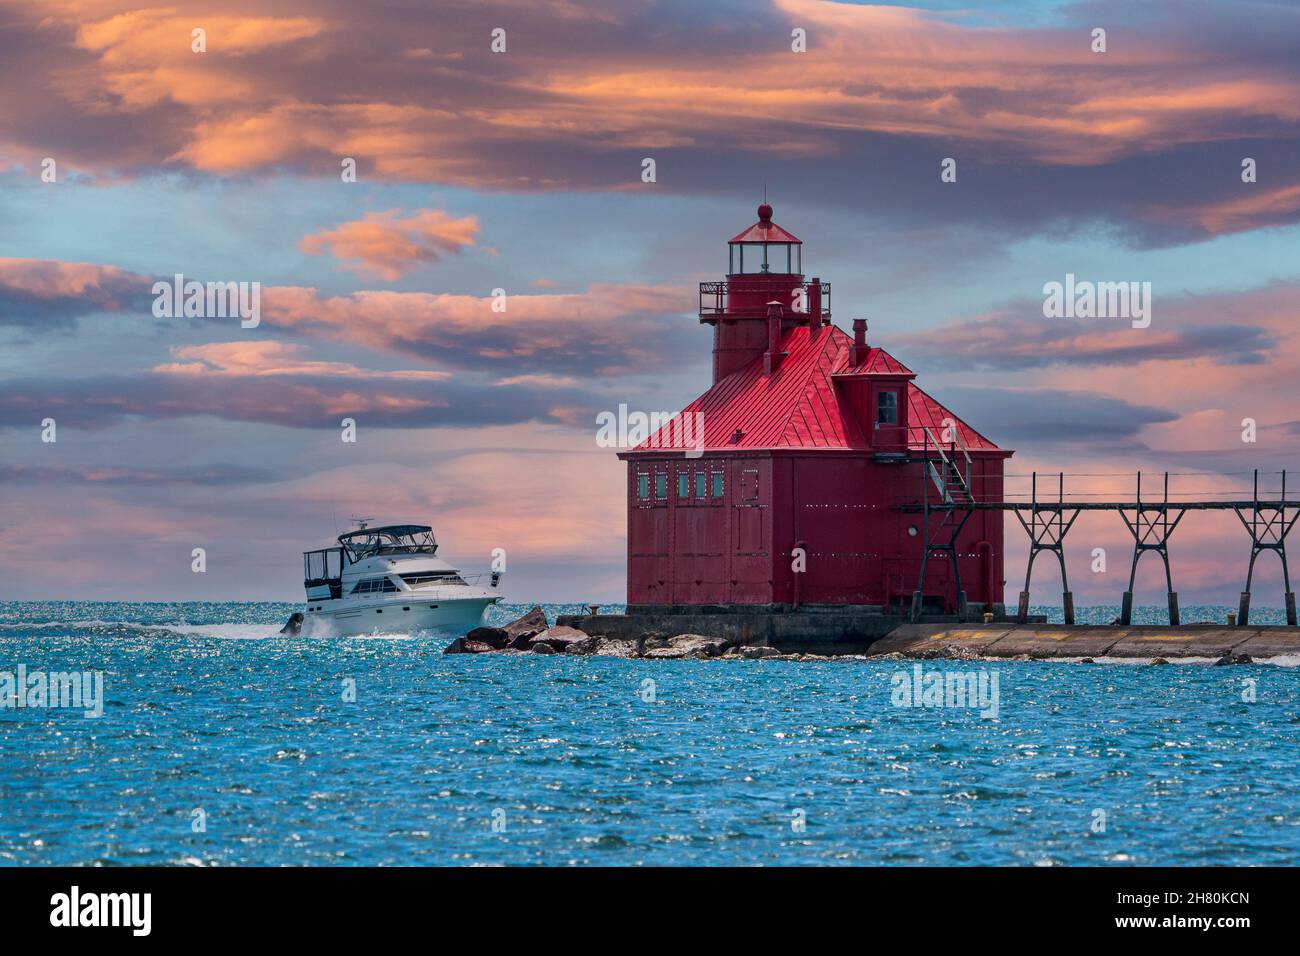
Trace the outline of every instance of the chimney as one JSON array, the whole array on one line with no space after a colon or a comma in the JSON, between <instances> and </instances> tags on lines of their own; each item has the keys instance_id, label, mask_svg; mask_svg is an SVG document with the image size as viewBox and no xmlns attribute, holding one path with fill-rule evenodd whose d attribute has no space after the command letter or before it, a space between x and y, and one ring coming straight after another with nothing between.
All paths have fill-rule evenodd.
<instances>
[{"instance_id":1,"label":"chimney","mask_svg":"<svg viewBox=\"0 0 1300 956\"><path fill-rule=\"evenodd\" d=\"M778 368L785 353L779 350L782 328L782 320L783 310L780 302L774 300L767 304L768 347L764 357L764 374L771 374Z\"/></svg>"},{"instance_id":2,"label":"chimney","mask_svg":"<svg viewBox=\"0 0 1300 956\"><path fill-rule=\"evenodd\" d=\"M809 324L811 329L817 330L824 324L822 310L822 288L820 278L815 277L810 280L808 288L808 303L807 308L809 315Z\"/></svg>"},{"instance_id":3,"label":"chimney","mask_svg":"<svg viewBox=\"0 0 1300 956\"><path fill-rule=\"evenodd\" d=\"M851 351L850 364L856 366L865 361L869 353L869 349L866 342L867 320L862 318L853 320L854 343Z\"/></svg>"}]
</instances>

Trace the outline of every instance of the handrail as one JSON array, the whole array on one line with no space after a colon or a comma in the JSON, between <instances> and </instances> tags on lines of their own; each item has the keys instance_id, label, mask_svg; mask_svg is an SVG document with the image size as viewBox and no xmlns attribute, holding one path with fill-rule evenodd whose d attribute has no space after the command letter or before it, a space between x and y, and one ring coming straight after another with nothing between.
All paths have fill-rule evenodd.
<instances>
[{"instance_id":1,"label":"handrail","mask_svg":"<svg viewBox=\"0 0 1300 956\"><path fill-rule=\"evenodd\" d=\"M961 430L955 424L951 430L955 438L955 445L960 448L966 464L966 471L964 475L958 470L958 477L961 482L963 490L968 498L973 498L973 492L971 490L969 479L972 469L972 461L967 448L961 435Z\"/></svg>"},{"instance_id":2,"label":"handrail","mask_svg":"<svg viewBox=\"0 0 1300 956\"><path fill-rule=\"evenodd\" d=\"M928 426L922 426L924 440L923 453L931 472L931 478L940 492L944 503L951 504L952 500L948 490L946 476L952 465L945 454L941 445ZM944 466L944 475L942 479L934 465L929 459L928 448L932 442Z\"/></svg>"},{"instance_id":3,"label":"handrail","mask_svg":"<svg viewBox=\"0 0 1300 956\"><path fill-rule=\"evenodd\" d=\"M962 437L960 428L953 426L952 431L956 440L956 444L961 450L967 467L967 471L963 477L963 484L966 488L967 494L970 495L969 483L968 479L972 469L972 460Z\"/></svg>"},{"instance_id":4,"label":"handrail","mask_svg":"<svg viewBox=\"0 0 1300 956\"><path fill-rule=\"evenodd\" d=\"M922 426L924 436L923 449L924 456L928 460L928 447L932 442L943 464L942 486L938 472L931 463L931 478L940 489L945 504L953 504L948 484L948 475L955 476L958 485L965 496L973 500L973 496L967 476L971 473L972 463L969 453L960 435L960 430L955 428L951 430L955 437L950 444L950 450L954 452L960 448L968 470L964 475L944 451L943 447L931 430L929 426Z\"/></svg>"},{"instance_id":5,"label":"handrail","mask_svg":"<svg viewBox=\"0 0 1300 956\"><path fill-rule=\"evenodd\" d=\"M727 280L712 280L699 283L699 316L702 320L715 317L765 318L767 314L767 302L748 308L732 308L729 301L731 294L741 294L766 292L781 284L757 276L753 279ZM831 283L826 281L815 283L808 281L795 281L790 284L790 288L801 288L811 290L816 286L820 291L820 317L824 320L831 319ZM811 304L813 298L810 290L806 300Z\"/></svg>"}]
</instances>

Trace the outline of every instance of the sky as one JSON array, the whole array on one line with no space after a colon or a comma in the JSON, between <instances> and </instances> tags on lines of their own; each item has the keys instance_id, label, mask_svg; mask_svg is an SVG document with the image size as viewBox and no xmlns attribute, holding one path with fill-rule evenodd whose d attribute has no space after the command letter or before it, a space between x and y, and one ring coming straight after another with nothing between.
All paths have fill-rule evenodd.
<instances>
[{"instance_id":1,"label":"sky","mask_svg":"<svg viewBox=\"0 0 1300 956\"><path fill-rule=\"evenodd\" d=\"M1210 497L1276 489L1300 441L1300 7L1287 3L1127 2L867 5L823 0L615 2L250 2L0 1L0 599L300 600L302 550L324 546L355 517L433 524L449 560L480 570L504 547L510 600L614 602L625 596L624 466L596 441L596 414L619 408L677 411L709 385L711 333L696 317L696 285L726 273L726 240L752 223L765 192L780 224L804 240L804 271L833 283L835 324L867 317L870 337L917 371L921 386L1014 454L1007 491L1024 493L1030 472L1063 472L1077 495L1131 495L1134 472L1169 473L1173 496ZM1170 543L1182 604L1237 601L1250 541L1232 514L1191 513ZM1116 515L1082 516L1066 543L1076 604L1119 603L1132 542ZM1151 283L1151 322L1044 316L1044 286L1066 278ZM155 315L154 282L259 282L261 319ZM1256 605L1281 605L1280 564L1265 554L1256 573ZM1020 590L1025 534L1008 518L1007 594ZM1139 568L1137 603L1162 602L1163 572L1153 558ZM1035 601L1060 603L1051 567L1036 571ZM192 571L193 548L205 549L206 571ZM356 421L356 442L343 442L343 419Z\"/></svg>"}]
</instances>

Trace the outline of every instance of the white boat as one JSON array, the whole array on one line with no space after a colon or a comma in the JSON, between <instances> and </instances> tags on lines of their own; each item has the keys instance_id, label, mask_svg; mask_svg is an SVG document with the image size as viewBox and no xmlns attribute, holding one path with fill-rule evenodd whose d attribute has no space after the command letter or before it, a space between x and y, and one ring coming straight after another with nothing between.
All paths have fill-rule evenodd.
<instances>
[{"instance_id":1,"label":"white boat","mask_svg":"<svg viewBox=\"0 0 1300 956\"><path fill-rule=\"evenodd\" d=\"M429 631L461 634L481 624L488 608L500 600L500 573L464 574L436 556L438 545L429 525L394 525L371 528L362 521L358 530L337 536L338 546L303 553L307 602L301 630L308 635L348 635Z\"/></svg>"}]
</instances>

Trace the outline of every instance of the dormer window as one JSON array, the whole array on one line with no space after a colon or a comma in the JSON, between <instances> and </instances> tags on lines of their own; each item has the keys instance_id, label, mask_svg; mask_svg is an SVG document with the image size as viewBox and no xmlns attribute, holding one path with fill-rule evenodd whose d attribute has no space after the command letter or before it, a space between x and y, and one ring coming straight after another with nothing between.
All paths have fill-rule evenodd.
<instances>
[{"instance_id":1,"label":"dormer window","mask_svg":"<svg viewBox=\"0 0 1300 956\"><path fill-rule=\"evenodd\" d=\"M898 425L898 392L892 391L882 391L877 394L877 406L876 425Z\"/></svg>"}]
</instances>

